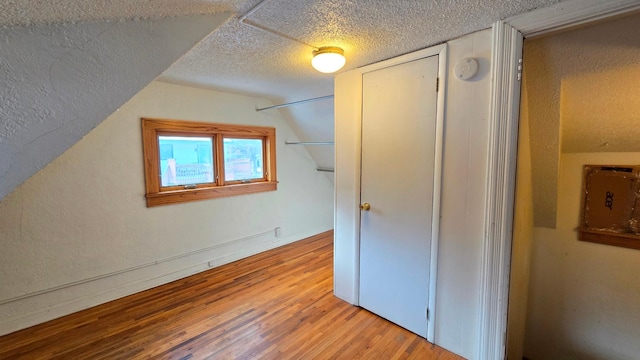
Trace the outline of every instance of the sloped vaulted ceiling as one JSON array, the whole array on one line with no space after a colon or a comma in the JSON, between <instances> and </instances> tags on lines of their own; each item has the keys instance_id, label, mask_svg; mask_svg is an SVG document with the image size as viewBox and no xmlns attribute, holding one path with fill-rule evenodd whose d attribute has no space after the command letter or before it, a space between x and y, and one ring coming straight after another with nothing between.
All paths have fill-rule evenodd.
<instances>
[{"instance_id":1,"label":"sloped vaulted ceiling","mask_svg":"<svg viewBox=\"0 0 640 360\"><path fill-rule=\"evenodd\" d=\"M0 179L0 199L71 146L144 87L207 34L228 19L229 14L223 14L136 21L104 21L75 24L58 24L0 28L0 48L2 52L0 63Z\"/></svg>"},{"instance_id":2,"label":"sloped vaulted ceiling","mask_svg":"<svg viewBox=\"0 0 640 360\"><path fill-rule=\"evenodd\" d=\"M333 94L333 76L318 73L310 67L311 47L242 24L237 19L259 3L261 8L250 16L250 20L314 46L335 45L343 47L347 58L346 70L372 63L433 45L475 31L490 27L494 21L558 2L558 0L453 0L433 1L411 0L295 0L207 0L117 0L107 1L61 0L16 0L0 3L0 105L0 198L68 148L163 71L168 70L159 78L164 81L265 97L277 103ZM333 135L333 121L330 101L317 111L309 108L281 111L303 137L319 132L323 137ZM203 37L203 41L187 53Z\"/></svg>"}]
</instances>

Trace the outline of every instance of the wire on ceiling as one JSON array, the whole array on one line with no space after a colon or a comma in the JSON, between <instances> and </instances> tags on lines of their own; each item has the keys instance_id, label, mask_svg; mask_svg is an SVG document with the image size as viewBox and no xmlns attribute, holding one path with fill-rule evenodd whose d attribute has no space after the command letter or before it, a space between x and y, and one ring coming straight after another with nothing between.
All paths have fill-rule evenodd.
<instances>
[{"instance_id":1,"label":"wire on ceiling","mask_svg":"<svg viewBox=\"0 0 640 360\"><path fill-rule=\"evenodd\" d=\"M257 108L256 111L261 111L280 108L285 107L302 104L312 102L330 99L334 98L334 95L328 95L326 96L318 97L286 103L271 106L262 108Z\"/></svg>"},{"instance_id":2,"label":"wire on ceiling","mask_svg":"<svg viewBox=\"0 0 640 360\"><path fill-rule=\"evenodd\" d=\"M250 27L269 33L273 34L292 41L297 42L303 45L310 47L314 49L318 49L320 48L300 40L275 30L259 24L248 19L249 15L250 16L262 7L268 0L261 0L249 10L244 14L238 18L239 22Z\"/></svg>"}]
</instances>

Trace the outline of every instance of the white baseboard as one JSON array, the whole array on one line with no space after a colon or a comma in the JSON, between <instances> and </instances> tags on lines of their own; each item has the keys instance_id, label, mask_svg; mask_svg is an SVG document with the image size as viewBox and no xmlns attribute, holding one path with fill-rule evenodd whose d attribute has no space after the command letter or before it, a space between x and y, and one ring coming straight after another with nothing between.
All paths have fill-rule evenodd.
<instances>
[{"instance_id":1,"label":"white baseboard","mask_svg":"<svg viewBox=\"0 0 640 360\"><path fill-rule=\"evenodd\" d=\"M51 289L36 292L2 302L0 310L0 336L13 332L139 292L253 255L324 232L331 229L323 228L300 232L282 237L275 237L275 230L228 242L199 251L171 258L167 261L160 261L111 274Z\"/></svg>"}]
</instances>

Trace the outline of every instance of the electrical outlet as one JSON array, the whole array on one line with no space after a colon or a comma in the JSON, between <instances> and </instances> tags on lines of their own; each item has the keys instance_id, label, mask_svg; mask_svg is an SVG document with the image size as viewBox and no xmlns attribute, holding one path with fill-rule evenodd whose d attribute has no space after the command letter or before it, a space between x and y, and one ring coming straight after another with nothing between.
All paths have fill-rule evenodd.
<instances>
[{"instance_id":1,"label":"electrical outlet","mask_svg":"<svg viewBox=\"0 0 640 360\"><path fill-rule=\"evenodd\" d=\"M280 237L281 233L281 229L280 227L276 227L275 230L275 237Z\"/></svg>"},{"instance_id":2,"label":"electrical outlet","mask_svg":"<svg viewBox=\"0 0 640 360\"><path fill-rule=\"evenodd\" d=\"M209 261L208 264L209 267L214 267L216 266L216 262L213 260L211 261Z\"/></svg>"}]
</instances>

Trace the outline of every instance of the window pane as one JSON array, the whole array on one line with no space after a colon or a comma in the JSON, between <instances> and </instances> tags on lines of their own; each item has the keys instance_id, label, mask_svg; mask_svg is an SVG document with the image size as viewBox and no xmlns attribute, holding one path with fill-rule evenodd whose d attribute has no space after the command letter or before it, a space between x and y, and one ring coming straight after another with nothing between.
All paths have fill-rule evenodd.
<instances>
[{"instance_id":1,"label":"window pane","mask_svg":"<svg viewBox=\"0 0 640 360\"><path fill-rule=\"evenodd\" d=\"M225 181L259 179L264 178L263 165L263 139L243 139L225 138L223 144L224 149L225 173Z\"/></svg>"},{"instance_id":2,"label":"window pane","mask_svg":"<svg viewBox=\"0 0 640 360\"><path fill-rule=\"evenodd\" d=\"M161 179L161 187L174 186L203 183L210 183L214 181L213 154L213 139L204 137L159 136L160 163Z\"/></svg>"}]
</instances>

